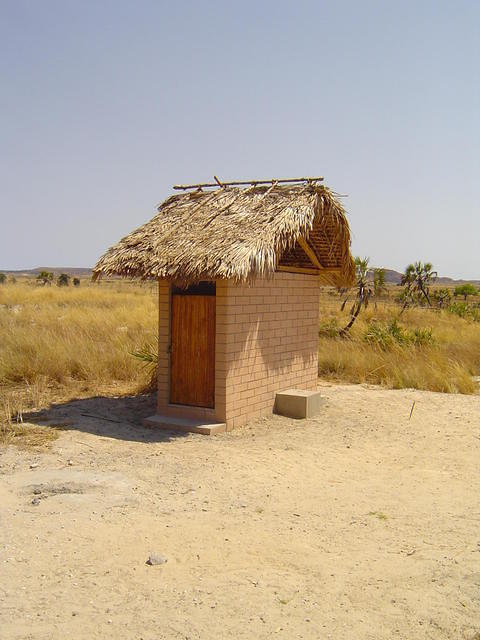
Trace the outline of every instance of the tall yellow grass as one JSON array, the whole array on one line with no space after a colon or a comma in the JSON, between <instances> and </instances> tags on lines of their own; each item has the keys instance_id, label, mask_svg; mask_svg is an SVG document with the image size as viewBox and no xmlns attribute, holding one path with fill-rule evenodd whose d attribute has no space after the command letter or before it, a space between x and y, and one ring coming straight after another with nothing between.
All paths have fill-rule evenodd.
<instances>
[{"instance_id":1,"label":"tall yellow grass","mask_svg":"<svg viewBox=\"0 0 480 640\"><path fill-rule=\"evenodd\" d=\"M408 309L399 317L400 307L388 300L378 303L376 310L372 304L360 315L351 331L351 339L344 340L330 337L319 337L319 375L328 379L362 383L382 384L390 388L413 388L444 392L475 393L476 387L473 377L480 375L480 324L443 311L420 308ZM419 347L394 345L386 349L366 342L364 336L369 322L388 323L395 317L405 329L426 328L432 329L434 344ZM323 295L321 303L321 327L335 322L341 327L348 323L348 312L340 313L340 301L338 297Z\"/></svg>"},{"instance_id":2,"label":"tall yellow grass","mask_svg":"<svg viewBox=\"0 0 480 640\"><path fill-rule=\"evenodd\" d=\"M46 384L66 387L80 384L85 390L98 391L99 386L126 383L133 389L144 382L147 374L130 354L147 342L155 342L157 319L155 285L104 284L96 285L83 283L82 287L39 287L29 283L0 286L0 385L26 384L31 385Z\"/></svg>"}]
</instances>

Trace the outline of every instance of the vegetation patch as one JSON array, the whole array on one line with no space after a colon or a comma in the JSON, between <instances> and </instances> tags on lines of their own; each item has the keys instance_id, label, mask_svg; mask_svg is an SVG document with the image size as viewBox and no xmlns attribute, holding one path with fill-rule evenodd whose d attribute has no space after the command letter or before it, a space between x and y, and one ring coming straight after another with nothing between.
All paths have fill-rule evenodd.
<instances>
[{"instance_id":1,"label":"vegetation patch","mask_svg":"<svg viewBox=\"0 0 480 640\"><path fill-rule=\"evenodd\" d=\"M58 437L57 424L54 429L50 426L41 426L24 422L23 415L25 411L36 408L37 403L41 402L39 389L33 389L25 388L10 390L0 387L0 445L12 444L22 447L42 447L47 446Z\"/></svg>"},{"instance_id":2,"label":"vegetation patch","mask_svg":"<svg viewBox=\"0 0 480 640\"><path fill-rule=\"evenodd\" d=\"M368 268L368 258L357 258L355 262L357 271L357 283L350 291L341 290L336 293L332 289L321 295L319 333L319 375L327 379L360 383L380 384L392 388L413 388L452 393L477 393L480 373L480 332L477 324L480 320L480 294L474 285L453 288L435 287L435 273L431 264L418 262L408 266L399 286L386 286L383 282L382 270ZM353 298L353 305L345 304Z\"/></svg>"},{"instance_id":3,"label":"vegetation patch","mask_svg":"<svg viewBox=\"0 0 480 640\"><path fill-rule=\"evenodd\" d=\"M373 516L380 520L384 521L388 520L388 516L382 512L380 511L372 511L368 513L369 516Z\"/></svg>"},{"instance_id":4,"label":"vegetation patch","mask_svg":"<svg viewBox=\"0 0 480 640\"><path fill-rule=\"evenodd\" d=\"M402 347L431 345L435 342L432 329L427 327L423 328L416 327L412 329L405 328L400 325L397 319L393 319L386 323L382 323L371 321L363 336L364 341L385 350L397 345Z\"/></svg>"}]
</instances>

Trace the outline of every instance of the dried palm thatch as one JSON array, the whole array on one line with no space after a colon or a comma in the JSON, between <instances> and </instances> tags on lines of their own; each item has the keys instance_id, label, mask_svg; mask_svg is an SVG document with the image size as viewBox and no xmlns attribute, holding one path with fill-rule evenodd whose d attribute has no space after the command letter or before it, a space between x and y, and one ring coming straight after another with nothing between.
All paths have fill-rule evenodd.
<instances>
[{"instance_id":1,"label":"dried palm thatch","mask_svg":"<svg viewBox=\"0 0 480 640\"><path fill-rule=\"evenodd\" d=\"M255 186L247 188L223 187L210 191L196 190L172 196L159 206L156 216L121 240L104 254L94 268L94 280L101 275L116 275L146 278L165 278L184 284L202 280L231 279L237 282L248 282L260 277L269 277L279 268L297 265L318 268L322 282L345 286L351 284L354 276L354 266L350 251L350 231L343 207L331 191L323 185L308 184Z\"/></svg>"}]
</instances>

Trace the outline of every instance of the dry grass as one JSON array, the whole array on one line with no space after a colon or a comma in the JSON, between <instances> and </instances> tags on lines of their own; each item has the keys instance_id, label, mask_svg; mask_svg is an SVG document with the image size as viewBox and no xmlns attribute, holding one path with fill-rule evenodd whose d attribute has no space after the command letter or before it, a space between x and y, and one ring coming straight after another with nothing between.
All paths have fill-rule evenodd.
<instances>
[{"instance_id":1,"label":"dry grass","mask_svg":"<svg viewBox=\"0 0 480 640\"><path fill-rule=\"evenodd\" d=\"M44 379L40 379L33 385L27 384L17 388L0 387L0 444L13 444L23 447L42 447L46 446L58 437L58 432L50 426L46 427L24 422L23 415L26 410L36 410L46 405L48 396L44 387Z\"/></svg>"},{"instance_id":2,"label":"dry grass","mask_svg":"<svg viewBox=\"0 0 480 640\"><path fill-rule=\"evenodd\" d=\"M418 308L406 310L399 318L399 308L390 299L379 303L376 311L373 305L360 315L352 330L350 341L321 335L319 343L319 375L328 379L362 383L381 384L390 388L416 388L442 392L475 393L476 387L473 377L480 375L480 324L443 311ZM407 331L430 329L433 337L433 343L416 346L412 344L405 345L394 343L386 347L366 341L364 337L371 322L384 327L398 316L400 326ZM344 326L348 321L348 312L340 313L340 300L338 296L323 295L321 305L321 333L325 334L325 327L337 325Z\"/></svg>"},{"instance_id":3,"label":"dry grass","mask_svg":"<svg viewBox=\"0 0 480 640\"><path fill-rule=\"evenodd\" d=\"M5 441L34 435L30 429L22 425L22 414L28 410L39 410L54 400L104 393L134 393L149 384L149 373L130 353L155 340L157 328L156 284L105 283L97 286L84 281L81 287L39 287L29 281L0 286L0 439Z\"/></svg>"},{"instance_id":4,"label":"dry grass","mask_svg":"<svg viewBox=\"0 0 480 640\"><path fill-rule=\"evenodd\" d=\"M0 308L0 384L28 383L35 384L39 378L45 378L49 384L69 386L71 381L83 382L85 389L97 390L100 385L118 382L143 383L144 374L130 353L155 339L156 332L156 285L131 286L127 284L83 286L77 289L72 287L38 287L28 284L17 284L0 287L0 305L7 305Z\"/></svg>"},{"instance_id":5,"label":"dry grass","mask_svg":"<svg viewBox=\"0 0 480 640\"><path fill-rule=\"evenodd\" d=\"M48 426L40 426L28 423L18 423L9 422L5 423L0 423L0 444L5 445L12 444L21 448L46 448L52 442L58 438L58 427Z\"/></svg>"}]
</instances>

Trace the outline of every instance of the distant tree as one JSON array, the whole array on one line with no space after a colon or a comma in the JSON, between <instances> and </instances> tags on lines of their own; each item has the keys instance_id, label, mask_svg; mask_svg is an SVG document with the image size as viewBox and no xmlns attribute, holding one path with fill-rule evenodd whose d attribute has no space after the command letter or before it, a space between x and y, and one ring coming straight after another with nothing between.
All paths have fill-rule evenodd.
<instances>
[{"instance_id":1,"label":"distant tree","mask_svg":"<svg viewBox=\"0 0 480 640\"><path fill-rule=\"evenodd\" d=\"M37 279L36 277L37 282L43 286L47 285L51 285L53 281L53 272L42 271L37 275Z\"/></svg>"},{"instance_id":2,"label":"distant tree","mask_svg":"<svg viewBox=\"0 0 480 640\"><path fill-rule=\"evenodd\" d=\"M4 273L0 273L0 284L5 284L7 279L6 275Z\"/></svg>"},{"instance_id":3,"label":"distant tree","mask_svg":"<svg viewBox=\"0 0 480 640\"><path fill-rule=\"evenodd\" d=\"M380 297L381 295L385 294L387 290L385 276L385 268L375 268L373 274L373 291L375 297Z\"/></svg>"},{"instance_id":4,"label":"distant tree","mask_svg":"<svg viewBox=\"0 0 480 640\"><path fill-rule=\"evenodd\" d=\"M355 300L350 311L350 320L346 326L339 332L340 336L345 337L353 325L359 314L363 306L366 310L368 306L369 300L373 293L373 290L368 280L368 274L369 270L368 266L369 262L369 258L365 257L366 258L355 257L356 278L357 278L355 286ZM342 310L344 309L348 300L348 296L342 304Z\"/></svg>"},{"instance_id":5,"label":"distant tree","mask_svg":"<svg viewBox=\"0 0 480 640\"><path fill-rule=\"evenodd\" d=\"M479 293L477 289L473 284L469 283L464 283L466 284L460 285L455 287L454 292L455 297L459 296L463 296L466 302L469 295L475 295Z\"/></svg>"},{"instance_id":6,"label":"distant tree","mask_svg":"<svg viewBox=\"0 0 480 640\"><path fill-rule=\"evenodd\" d=\"M433 292L431 297L435 305L441 308L447 307L451 301L451 290L447 288L442 288Z\"/></svg>"},{"instance_id":7,"label":"distant tree","mask_svg":"<svg viewBox=\"0 0 480 640\"><path fill-rule=\"evenodd\" d=\"M15 284L17 280L16 281L16 277L12 275L11 277L10 275L10 280L9 278L10 283Z\"/></svg>"},{"instance_id":8,"label":"distant tree","mask_svg":"<svg viewBox=\"0 0 480 640\"><path fill-rule=\"evenodd\" d=\"M76 287L80 286L80 279L78 277L74 277L73 280L73 285Z\"/></svg>"},{"instance_id":9,"label":"distant tree","mask_svg":"<svg viewBox=\"0 0 480 640\"><path fill-rule=\"evenodd\" d=\"M59 275L57 279L57 285L60 286L67 286L69 285L70 277L68 274L63 273Z\"/></svg>"},{"instance_id":10,"label":"distant tree","mask_svg":"<svg viewBox=\"0 0 480 640\"><path fill-rule=\"evenodd\" d=\"M430 262L423 263L419 261L407 266L401 280L401 284L404 288L403 296L404 300L404 305L402 311L411 303L418 299L424 299L430 307L431 306L430 293L430 285L436 280L437 272L433 270L433 266Z\"/></svg>"}]
</instances>

